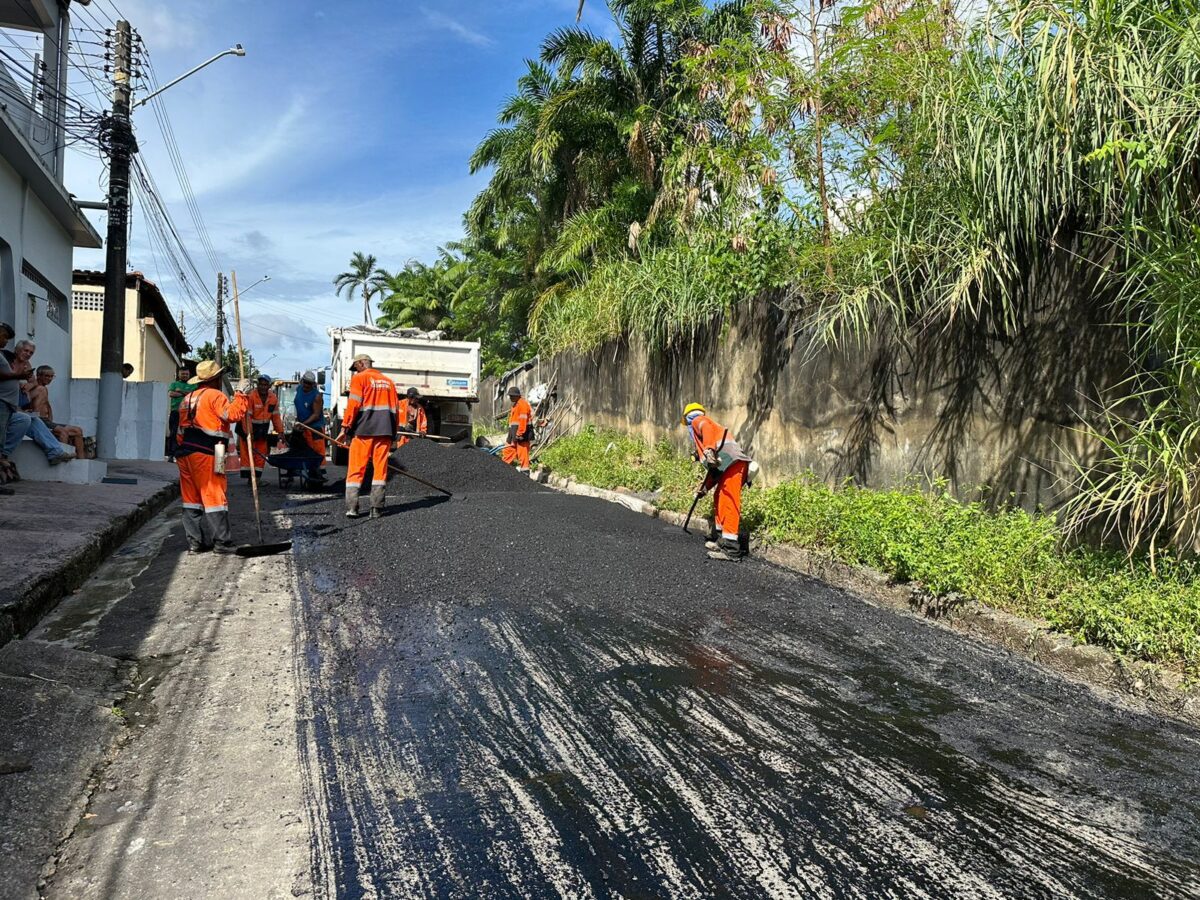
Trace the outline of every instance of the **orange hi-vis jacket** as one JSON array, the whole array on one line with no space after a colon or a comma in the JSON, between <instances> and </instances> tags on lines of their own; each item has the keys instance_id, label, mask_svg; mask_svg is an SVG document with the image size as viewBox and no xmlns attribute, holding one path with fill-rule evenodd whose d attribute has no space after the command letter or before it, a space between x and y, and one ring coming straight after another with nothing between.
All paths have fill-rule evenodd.
<instances>
[{"instance_id":1,"label":"orange hi-vis jacket","mask_svg":"<svg viewBox=\"0 0 1200 900\"><path fill-rule=\"evenodd\" d=\"M693 420L688 428L699 456L703 457L705 451L710 449L718 454L718 471L724 471L734 463L740 461L748 461L752 458L744 452L732 437L726 434L726 430L706 415L700 415Z\"/></svg>"},{"instance_id":2,"label":"orange hi-vis jacket","mask_svg":"<svg viewBox=\"0 0 1200 900\"><path fill-rule=\"evenodd\" d=\"M385 437L394 438L397 430L399 402L394 382L375 369L367 369L355 374L350 383L349 399L341 426L355 437Z\"/></svg>"},{"instance_id":3,"label":"orange hi-vis jacket","mask_svg":"<svg viewBox=\"0 0 1200 900\"><path fill-rule=\"evenodd\" d=\"M510 412L508 438L508 443L523 442L529 439L523 436L529 435L533 417L532 407L524 397L519 397Z\"/></svg>"},{"instance_id":4,"label":"orange hi-vis jacket","mask_svg":"<svg viewBox=\"0 0 1200 900\"><path fill-rule=\"evenodd\" d=\"M410 402L408 397L399 401L399 429L425 435L428 429L427 416L424 409L416 402Z\"/></svg>"},{"instance_id":5,"label":"orange hi-vis jacket","mask_svg":"<svg viewBox=\"0 0 1200 900\"><path fill-rule=\"evenodd\" d=\"M178 435L179 446L175 455L179 457L195 453L214 455L216 444L230 441L229 422L241 419L245 414L247 407L246 396L239 394L230 399L217 389L209 387L201 387L182 398L181 402Z\"/></svg>"},{"instance_id":6,"label":"orange hi-vis jacket","mask_svg":"<svg viewBox=\"0 0 1200 900\"><path fill-rule=\"evenodd\" d=\"M269 391L265 400L256 389L248 396L248 407L251 424L255 439L261 440L266 438L268 424L273 425L277 433L282 433L284 429L283 421L278 409L278 400L276 395L273 391Z\"/></svg>"}]
</instances>

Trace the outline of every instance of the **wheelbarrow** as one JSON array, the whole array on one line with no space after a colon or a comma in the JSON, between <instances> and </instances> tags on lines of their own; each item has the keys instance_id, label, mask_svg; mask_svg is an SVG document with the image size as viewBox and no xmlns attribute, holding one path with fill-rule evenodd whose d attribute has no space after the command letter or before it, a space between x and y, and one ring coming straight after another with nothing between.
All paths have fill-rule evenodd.
<instances>
[{"instance_id":1,"label":"wheelbarrow","mask_svg":"<svg viewBox=\"0 0 1200 900\"><path fill-rule=\"evenodd\" d=\"M267 462L277 469L280 489L291 489L298 479L301 490L319 490L325 487L326 481L323 467L324 459L312 450L289 449L285 452L277 452L267 456Z\"/></svg>"}]
</instances>

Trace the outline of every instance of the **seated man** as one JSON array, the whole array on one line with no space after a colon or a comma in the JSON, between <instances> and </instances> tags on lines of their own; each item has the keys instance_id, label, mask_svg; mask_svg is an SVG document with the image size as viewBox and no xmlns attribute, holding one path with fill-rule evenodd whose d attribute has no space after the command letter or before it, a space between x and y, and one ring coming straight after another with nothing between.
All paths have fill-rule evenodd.
<instances>
[{"instance_id":1,"label":"seated man","mask_svg":"<svg viewBox=\"0 0 1200 900\"><path fill-rule=\"evenodd\" d=\"M28 435L46 455L48 462L52 465L68 461L75 458L75 450L58 442L42 419L22 410L12 412L9 423L9 433L5 441L4 456L11 456L22 437ZM20 340L14 347L14 357L13 368L21 367L21 371L29 371L30 361L36 348L32 341Z\"/></svg>"},{"instance_id":2,"label":"seated man","mask_svg":"<svg viewBox=\"0 0 1200 900\"><path fill-rule=\"evenodd\" d=\"M76 458L86 458L83 430L77 426L55 423L49 399L49 387L55 376L55 370L46 364L37 367L27 388L30 404L28 412L43 421L57 440L74 447Z\"/></svg>"}]
</instances>

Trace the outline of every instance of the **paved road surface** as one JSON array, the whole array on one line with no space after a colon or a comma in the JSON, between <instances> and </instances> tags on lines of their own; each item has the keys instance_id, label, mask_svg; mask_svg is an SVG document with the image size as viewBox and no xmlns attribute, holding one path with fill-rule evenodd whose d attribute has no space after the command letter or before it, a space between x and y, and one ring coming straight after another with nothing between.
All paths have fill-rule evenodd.
<instances>
[{"instance_id":1,"label":"paved road surface","mask_svg":"<svg viewBox=\"0 0 1200 900\"><path fill-rule=\"evenodd\" d=\"M393 513L379 522L344 520L339 501L312 497L288 509L296 530L299 746L312 832L311 859L321 896L563 897L1167 897L1200 896L1200 734L1185 727L1127 712L1001 651L757 562L716 564L705 559L695 537L608 503L542 491L472 450L412 445L404 451L413 471L462 491L449 503L393 488Z\"/></svg>"}]
</instances>

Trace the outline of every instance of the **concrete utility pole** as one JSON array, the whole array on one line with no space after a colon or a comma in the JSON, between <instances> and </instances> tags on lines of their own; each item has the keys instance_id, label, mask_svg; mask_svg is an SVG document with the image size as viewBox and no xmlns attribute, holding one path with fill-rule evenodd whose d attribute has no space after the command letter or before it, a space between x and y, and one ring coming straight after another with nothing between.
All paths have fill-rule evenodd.
<instances>
[{"instance_id":1,"label":"concrete utility pole","mask_svg":"<svg viewBox=\"0 0 1200 900\"><path fill-rule=\"evenodd\" d=\"M224 345L224 334L225 322L223 305L225 286L225 279L222 273L218 273L217 278L216 309L216 335L215 339L216 349L216 361L219 365L223 365Z\"/></svg>"},{"instance_id":2,"label":"concrete utility pole","mask_svg":"<svg viewBox=\"0 0 1200 900\"><path fill-rule=\"evenodd\" d=\"M132 31L129 21L119 20L117 24L114 42L114 85L112 113L107 123L106 135L110 159L109 170L108 217L104 302L97 429L97 455L102 459L116 458L118 432L123 403L124 333L130 164L136 146L130 121L131 105Z\"/></svg>"}]
</instances>

